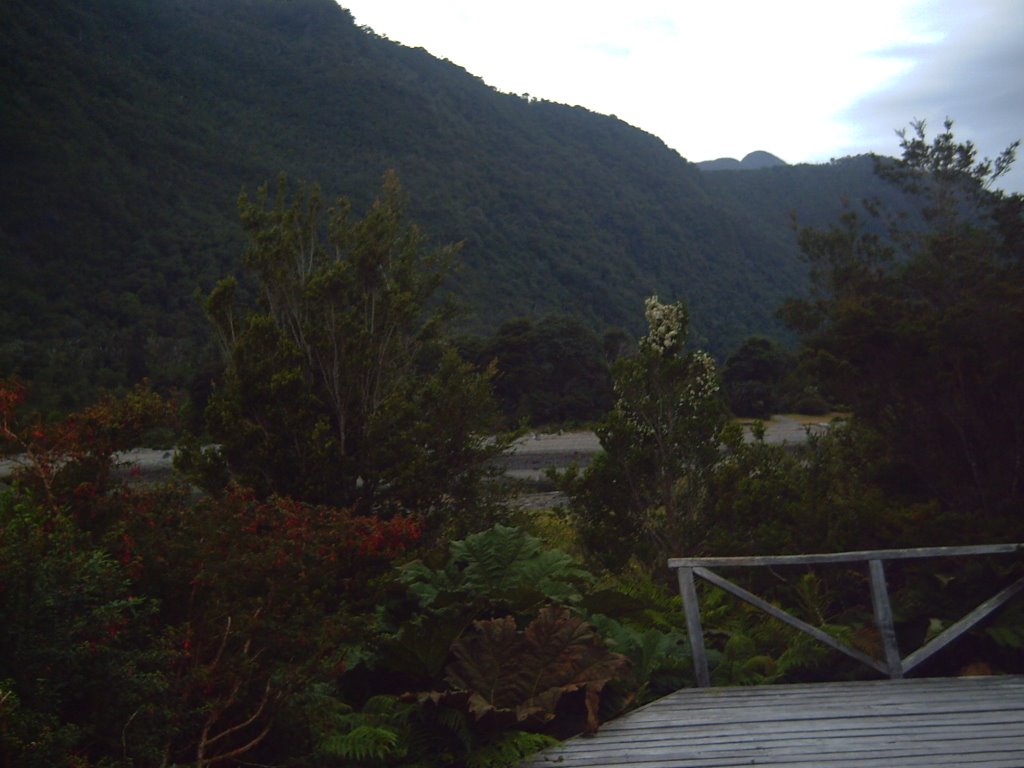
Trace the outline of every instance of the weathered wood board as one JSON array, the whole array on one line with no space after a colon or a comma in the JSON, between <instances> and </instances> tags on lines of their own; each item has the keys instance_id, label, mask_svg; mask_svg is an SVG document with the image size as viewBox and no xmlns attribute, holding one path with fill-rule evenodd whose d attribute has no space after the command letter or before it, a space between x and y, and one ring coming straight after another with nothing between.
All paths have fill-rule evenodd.
<instances>
[{"instance_id":1,"label":"weathered wood board","mask_svg":"<svg viewBox=\"0 0 1024 768\"><path fill-rule=\"evenodd\" d=\"M683 689L604 725L595 736L577 737L533 757L524 766L575 768L724 768L732 766L772 766L776 768L934 768L960 766L976 768L1024 768L1024 676L914 679L733 688Z\"/></svg>"}]
</instances>

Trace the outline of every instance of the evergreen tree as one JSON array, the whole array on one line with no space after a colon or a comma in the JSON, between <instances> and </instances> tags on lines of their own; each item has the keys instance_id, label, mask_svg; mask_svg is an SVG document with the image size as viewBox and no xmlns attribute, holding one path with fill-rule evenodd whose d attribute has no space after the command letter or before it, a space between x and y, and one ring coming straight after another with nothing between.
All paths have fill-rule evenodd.
<instances>
[{"instance_id":1,"label":"evergreen tree","mask_svg":"<svg viewBox=\"0 0 1024 768\"><path fill-rule=\"evenodd\" d=\"M923 225L909 227L897 220L889 238L869 232L852 212L828 231L802 230L799 240L813 267L814 292L810 298L787 303L782 313L793 328L800 331L822 377L863 422L878 430L891 453L893 491L940 500L947 509L970 515L1020 511L1024 497L1024 300L1024 199L991 190L991 184L1014 162L1015 144L994 161L978 161L973 143L956 141L948 120L942 132L929 142L923 121L902 134L903 159L895 163L879 163L880 173L919 197Z\"/></svg>"},{"instance_id":2,"label":"evergreen tree","mask_svg":"<svg viewBox=\"0 0 1024 768\"><path fill-rule=\"evenodd\" d=\"M231 472L263 493L279 493L306 500L355 506L364 511L405 509L433 515L476 503L487 462L502 446L484 443L497 415L490 393L489 372L479 372L459 358L443 334L452 307L436 297L458 247L451 245L427 251L420 230L404 221L402 191L394 174L385 176L382 193L362 219L354 217L345 198L327 211L317 188L301 187L292 197L283 178L271 207L265 186L254 201L243 194L239 209L251 242L243 260L259 285L259 307L239 312L234 279L223 280L209 296L205 306L219 333L228 366L223 384L212 395L206 416Z\"/></svg>"}]
</instances>

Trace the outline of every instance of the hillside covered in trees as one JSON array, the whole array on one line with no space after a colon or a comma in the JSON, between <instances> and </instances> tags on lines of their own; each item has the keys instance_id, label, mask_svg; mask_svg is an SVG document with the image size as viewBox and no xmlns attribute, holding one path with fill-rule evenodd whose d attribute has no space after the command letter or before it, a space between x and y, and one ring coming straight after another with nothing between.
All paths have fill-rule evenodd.
<instances>
[{"instance_id":1,"label":"hillside covered in trees","mask_svg":"<svg viewBox=\"0 0 1024 768\"><path fill-rule=\"evenodd\" d=\"M332 0L113 0L9 0L0 11L0 154L6 182L0 186L0 261L6 297L0 308L0 370L34 382L52 406L71 407L97 388L121 386L143 378L185 387L201 368L209 333L195 296L238 265L243 241L236 200L279 174L319 184L329 199L343 194L364 210L388 170L396 171L409 195L410 214L435 242L463 242L449 287L470 308L460 322L465 331L491 334L504 320L561 313L574 316L599 333L616 326L639 332L637 309L650 293L689 302L695 338L721 358L751 334L779 335L774 309L806 281L788 214L796 207L804 224L821 224L835 215L843 198L858 199L879 192L866 157L824 166L784 166L742 173L704 174L657 139L610 116L498 92L458 66L363 30Z\"/></svg>"}]
</instances>

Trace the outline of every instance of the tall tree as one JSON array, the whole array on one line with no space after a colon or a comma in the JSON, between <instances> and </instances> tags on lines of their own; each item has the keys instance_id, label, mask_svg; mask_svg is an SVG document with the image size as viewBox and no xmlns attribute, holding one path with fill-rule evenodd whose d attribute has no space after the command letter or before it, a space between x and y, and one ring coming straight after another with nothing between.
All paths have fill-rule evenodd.
<instances>
[{"instance_id":1,"label":"tall tree","mask_svg":"<svg viewBox=\"0 0 1024 768\"><path fill-rule=\"evenodd\" d=\"M1021 509L1024 496L1024 318L1024 202L1019 195L1005 195L990 186L1012 165L1017 144L1012 145L994 161L978 160L973 143L957 141L950 120L931 142L921 121L902 134L902 160L878 163L880 173L918 196L922 213L918 223L896 222L888 237L870 233L852 212L828 231L802 230L800 243L812 266L815 292L810 298L789 302L782 311L787 320L803 337L830 387L851 405L859 418L879 431L892 452L901 491L934 497L958 512L995 514Z\"/></svg>"},{"instance_id":2,"label":"tall tree","mask_svg":"<svg viewBox=\"0 0 1024 768\"><path fill-rule=\"evenodd\" d=\"M534 322L526 317L505 322L493 337L487 340L476 356L482 360L494 359L496 365L495 392L505 417L513 423L526 419L530 424L539 425L600 419L610 406L612 398L610 377L599 337L577 318L563 315L551 315Z\"/></svg>"},{"instance_id":3,"label":"tall tree","mask_svg":"<svg viewBox=\"0 0 1024 768\"><path fill-rule=\"evenodd\" d=\"M689 538L695 533L708 506L711 473L720 456L720 443L727 419L714 362L705 351L685 351L689 316L683 303L663 304L654 296L645 302L648 333L640 340L637 355L617 360L611 367L617 401L604 423L597 430L603 450L581 476L568 479L583 538L593 553L610 564L620 564L635 556L648 564L660 563L672 553L691 551L697 544Z\"/></svg>"},{"instance_id":4,"label":"tall tree","mask_svg":"<svg viewBox=\"0 0 1024 768\"><path fill-rule=\"evenodd\" d=\"M762 418L769 417L782 404L781 387L784 378L793 365L793 361L786 351L765 337L751 337L726 359L722 374L722 380L730 407L736 416L743 417Z\"/></svg>"},{"instance_id":5,"label":"tall tree","mask_svg":"<svg viewBox=\"0 0 1024 768\"><path fill-rule=\"evenodd\" d=\"M379 511L389 507L436 513L455 504L472 504L487 462L498 448L485 442L497 415L490 394L489 372L478 372L458 357L443 335L452 307L436 295L452 266L457 245L427 250L421 232L403 219L403 196L396 175L386 174L381 194L363 218L353 217L351 202L342 198L327 210L318 188L302 186L292 195L282 178L272 206L265 186L254 201L243 194L239 210L250 241L243 261L259 287L259 307L247 313L238 312L235 279L223 280L209 296L205 306L219 333L228 366L225 381L211 397L207 420L232 471L259 490Z\"/></svg>"}]
</instances>

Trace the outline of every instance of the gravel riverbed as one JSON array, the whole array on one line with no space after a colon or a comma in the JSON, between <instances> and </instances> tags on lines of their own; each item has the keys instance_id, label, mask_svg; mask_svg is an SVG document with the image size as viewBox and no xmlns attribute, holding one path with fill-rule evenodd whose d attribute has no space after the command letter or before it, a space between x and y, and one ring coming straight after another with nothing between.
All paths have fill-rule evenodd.
<instances>
[{"instance_id":1,"label":"gravel riverbed","mask_svg":"<svg viewBox=\"0 0 1024 768\"><path fill-rule=\"evenodd\" d=\"M515 441L509 454L500 460L506 475L512 479L524 481L527 486L543 481L548 469L565 469L574 464L585 468L601 447L595 432L584 430L579 431L535 432L526 434ZM779 415L765 422L766 442L773 444L794 444L805 441L808 434L825 430L836 415L814 417L791 415ZM122 453L118 457L132 477L148 481L160 481L171 474L174 450L140 448ZM560 493L548 490L539 493L524 489L519 503L529 507L558 505L564 500ZM6 478L21 461L18 456L0 460L0 479Z\"/></svg>"}]
</instances>

